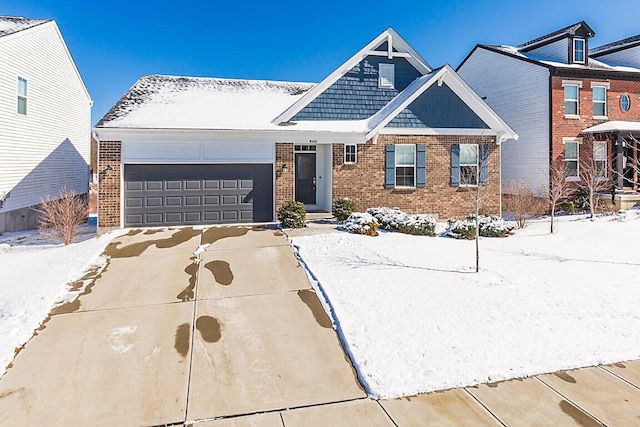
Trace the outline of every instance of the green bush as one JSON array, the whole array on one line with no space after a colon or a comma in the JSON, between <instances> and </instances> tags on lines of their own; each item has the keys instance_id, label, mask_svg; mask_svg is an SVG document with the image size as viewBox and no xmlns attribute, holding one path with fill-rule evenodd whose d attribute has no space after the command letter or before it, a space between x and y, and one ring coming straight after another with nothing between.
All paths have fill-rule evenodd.
<instances>
[{"instance_id":1,"label":"green bush","mask_svg":"<svg viewBox=\"0 0 640 427\"><path fill-rule=\"evenodd\" d=\"M361 213L355 212L346 219L341 227L351 233L372 236L378 236L378 222L373 216L367 213Z\"/></svg>"},{"instance_id":2,"label":"green bush","mask_svg":"<svg viewBox=\"0 0 640 427\"><path fill-rule=\"evenodd\" d=\"M357 208L355 204L351 199L345 197L343 198L339 198L334 201L332 207L332 214L338 221L343 222L354 212L355 212Z\"/></svg>"},{"instance_id":3,"label":"green bush","mask_svg":"<svg viewBox=\"0 0 640 427\"><path fill-rule=\"evenodd\" d=\"M508 223L501 217L492 215L486 216L480 215L478 220L479 228L479 235L483 237L505 237L512 234L515 227L513 224ZM448 226L447 235L459 239L466 239L471 240L475 239L475 214L470 214L464 221L460 221L453 218L447 220Z\"/></svg>"},{"instance_id":4,"label":"green bush","mask_svg":"<svg viewBox=\"0 0 640 427\"><path fill-rule=\"evenodd\" d=\"M570 199L563 202L558 205L558 208L563 211L570 213L582 212L589 209L589 195L583 192L581 192L576 194Z\"/></svg>"},{"instance_id":5,"label":"green bush","mask_svg":"<svg viewBox=\"0 0 640 427\"><path fill-rule=\"evenodd\" d=\"M277 218L285 228L301 228L305 226L305 218L306 214L303 202L293 201L287 201L278 210Z\"/></svg>"},{"instance_id":6,"label":"green bush","mask_svg":"<svg viewBox=\"0 0 640 427\"><path fill-rule=\"evenodd\" d=\"M415 235L435 236L436 220L429 215L419 214L415 214L409 215L396 208L378 207L380 208L370 208L366 211L375 218L383 229Z\"/></svg>"}]
</instances>

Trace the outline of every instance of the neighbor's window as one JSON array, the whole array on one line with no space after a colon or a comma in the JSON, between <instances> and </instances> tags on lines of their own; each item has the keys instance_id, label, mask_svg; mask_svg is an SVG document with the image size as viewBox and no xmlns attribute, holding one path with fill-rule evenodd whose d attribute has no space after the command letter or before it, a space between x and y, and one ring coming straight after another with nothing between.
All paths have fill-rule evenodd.
<instances>
[{"instance_id":1,"label":"neighbor's window","mask_svg":"<svg viewBox=\"0 0 640 427\"><path fill-rule=\"evenodd\" d=\"M594 142L593 149L593 154L595 169L599 178L607 178L607 142Z\"/></svg>"},{"instance_id":2,"label":"neighbor's window","mask_svg":"<svg viewBox=\"0 0 640 427\"><path fill-rule=\"evenodd\" d=\"M607 96L606 93L607 89L603 86L593 86L592 90L593 94L593 117L603 117L607 115L606 106L606 100Z\"/></svg>"},{"instance_id":3,"label":"neighbor's window","mask_svg":"<svg viewBox=\"0 0 640 427\"><path fill-rule=\"evenodd\" d=\"M414 144L395 144L395 187L415 187L415 158L416 148Z\"/></svg>"},{"instance_id":4,"label":"neighbor's window","mask_svg":"<svg viewBox=\"0 0 640 427\"><path fill-rule=\"evenodd\" d=\"M381 63L379 66L379 77L378 82L379 88L383 88L392 89L395 87L395 71L394 64L388 64Z\"/></svg>"},{"instance_id":5,"label":"neighbor's window","mask_svg":"<svg viewBox=\"0 0 640 427\"><path fill-rule=\"evenodd\" d=\"M564 105L565 115L570 116L576 116L579 114L578 105L578 97L579 89L578 85L568 84L564 86Z\"/></svg>"},{"instance_id":6,"label":"neighbor's window","mask_svg":"<svg viewBox=\"0 0 640 427\"><path fill-rule=\"evenodd\" d=\"M478 144L460 144L460 185L470 185L474 186L478 184Z\"/></svg>"},{"instance_id":7,"label":"neighbor's window","mask_svg":"<svg viewBox=\"0 0 640 427\"><path fill-rule=\"evenodd\" d=\"M565 152L564 156L565 168L565 175L567 179L575 179L579 178L579 171L578 167L579 159L579 143L576 141L565 141Z\"/></svg>"},{"instance_id":8,"label":"neighbor's window","mask_svg":"<svg viewBox=\"0 0 640 427\"><path fill-rule=\"evenodd\" d=\"M573 40L573 62L578 63L585 63L585 41L586 40L577 38Z\"/></svg>"},{"instance_id":9,"label":"neighbor's window","mask_svg":"<svg viewBox=\"0 0 640 427\"><path fill-rule=\"evenodd\" d=\"M345 163L356 163L357 159L357 146L354 144L346 144L345 147L345 157L344 159Z\"/></svg>"},{"instance_id":10,"label":"neighbor's window","mask_svg":"<svg viewBox=\"0 0 640 427\"><path fill-rule=\"evenodd\" d=\"M17 110L18 114L27 115L27 80L21 77L18 77L18 83L17 106Z\"/></svg>"},{"instance_id":11,"label":"neighbor's window","mask_svg":"<svg viewBox=\"0 0 640 427\"><path fill-rule=\"evenodd\" d=\"M620 106L622 111L624 112L628 112L630 108L630 99L628 95L626 94L622 94L620 98Z\"/></svg>"}]
</instances>

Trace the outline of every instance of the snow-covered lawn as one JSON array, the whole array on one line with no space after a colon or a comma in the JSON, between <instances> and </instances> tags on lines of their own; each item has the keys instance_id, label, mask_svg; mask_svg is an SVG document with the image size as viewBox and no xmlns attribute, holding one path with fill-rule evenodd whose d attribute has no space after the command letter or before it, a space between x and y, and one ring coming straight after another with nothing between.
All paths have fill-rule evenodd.
<instances>
[{"instance_id":1,"label":"snow-covered lawn","mask_svg":"<svg viewBox=\"0 0 640 427\"><path fill-rule=\"evenodd\" d=\"M73 300L81 290L70 291L69 283L81 278L89 269L103 265L106 260L100 256L106 246L116 234L108 233L96 239L94 231L84 228L84 235L78 236L78 242L67 246L56 243L35 231L4 233L0 238L0 378L4 373L7 365L13 360L15 349L21 346L30 339L35 329L39 327L56 303Z\"/></svg>"},{"instance_id":2,"label":"snow-covered lawn","mask_svg":"<svg viewBox=\"0 0 640 427\"><path fill-rule=\"evenodd\" d=\"M536 221L509 238L481 238L481 273L474 273L475 259L474 242L440 237L425 237L382 232L378 237L355 235L346 232L293 238L300 255L317 282L315 286L327 299L332 316L369 394L374 397L394 397L531 375L540 373L640 358L640 210L591 220L583 217L561 217L557 234L549 235L549 221Z\"/></svg>"}]
</instances>

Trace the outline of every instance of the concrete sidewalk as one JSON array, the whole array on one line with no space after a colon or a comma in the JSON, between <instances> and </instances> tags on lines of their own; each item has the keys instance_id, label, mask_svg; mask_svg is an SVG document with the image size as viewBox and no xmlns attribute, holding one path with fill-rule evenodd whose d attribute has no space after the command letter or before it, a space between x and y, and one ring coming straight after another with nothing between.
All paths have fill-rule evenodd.
<instances>
[{"instance_id":1,"label":"concrete sidewalk","mask_svg":"<svg viewBox=\"0 0 640 427\"><path fill-rule=\"evenodd\" d=\"M546 426L640 426L640 362L628 362L402 398L376 401L367 398L329 320L282 232L269 228L221 227L208 229L134 230L113 242L106 251L110 259L105 271L98 275L78 301L59 307L15 359L12 367L0 381L0 425L125 426L195 425L200 426ZM305 234L336 232L333 223L322 221L292 233ZM203 251L196 251L202 245L210 245Z\"/></svg>"}]
</instances>

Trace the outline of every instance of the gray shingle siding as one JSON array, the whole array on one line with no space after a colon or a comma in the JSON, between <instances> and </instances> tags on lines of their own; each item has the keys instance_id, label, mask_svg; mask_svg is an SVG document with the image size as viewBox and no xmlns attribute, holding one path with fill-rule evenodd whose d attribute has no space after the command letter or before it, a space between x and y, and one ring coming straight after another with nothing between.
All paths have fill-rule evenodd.
<instances>
[{"instance_id":1,"label":"gray shingle siding","mask_svg":"<svg viewBox=\"0 0 640 427\"><path fill-rule=\"evenodd\" d=\"M479 117L445 84L441 86L435 84L430 87L392 120L388 123L386 127L405 128L422 128L426 127L437 128L460 128L489 129L488 125Z\"/></svg>"},{"instance_id":2,"label":"gray shingle siding","mask_svg":"<svg viewBox=\"0 0 640 427\"><path fill-rule=\"evenodd\" d=\"M405 89L410 83L422 75L404 58L397 57L390 60L385 57L368 56L327 89L292 118L292 121L319 120L361 120L370 117L383 107L401 91ZM393 63L395 67L395 89L378 89L378 63Z\"/></svg>"}]
</instances>

